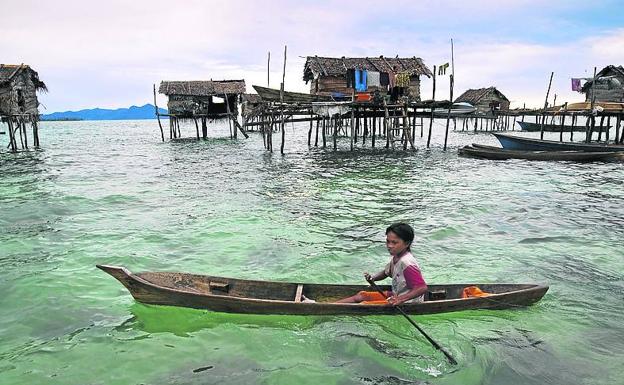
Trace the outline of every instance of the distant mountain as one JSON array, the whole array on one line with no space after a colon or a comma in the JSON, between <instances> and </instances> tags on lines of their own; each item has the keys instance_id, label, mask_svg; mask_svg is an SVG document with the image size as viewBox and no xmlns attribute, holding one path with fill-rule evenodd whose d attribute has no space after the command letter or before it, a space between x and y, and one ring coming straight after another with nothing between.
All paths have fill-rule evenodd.
<instances>
[{"instance_id":1,"label":"distant mountain","mask_svg":"<svg viewBox=\"0 0 624 385\"><path fill-rule=\"evenodd\" d=\"M41 114L41 120L123 120L146 119L154 119L156 118L154 105L146 104L142 106L132 106L128 108L110 109L104 109L98 108L75 111L56 112L48 114ZM167 110L159 107L159 113L163 114L167 114Z\"/></svg>"}]
</instances>

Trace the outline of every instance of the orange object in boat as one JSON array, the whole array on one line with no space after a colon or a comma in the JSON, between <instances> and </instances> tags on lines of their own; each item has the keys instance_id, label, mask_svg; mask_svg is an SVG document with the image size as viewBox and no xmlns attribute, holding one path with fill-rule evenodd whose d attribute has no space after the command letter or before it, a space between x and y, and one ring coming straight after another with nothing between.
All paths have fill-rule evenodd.
<instances>
[{"instance_id":1,"label":"orange object in boat","mask_svg":"<svg viewBox=\"0 0 624 385\"><path fill-rule=\"evenodd\" d=\"M462 298L479 297L483 297L491 295L489 294L491 293L484 292L479 288L476 286L470 286L464 288L462 294Z\"/></svg>"}]
</instances>

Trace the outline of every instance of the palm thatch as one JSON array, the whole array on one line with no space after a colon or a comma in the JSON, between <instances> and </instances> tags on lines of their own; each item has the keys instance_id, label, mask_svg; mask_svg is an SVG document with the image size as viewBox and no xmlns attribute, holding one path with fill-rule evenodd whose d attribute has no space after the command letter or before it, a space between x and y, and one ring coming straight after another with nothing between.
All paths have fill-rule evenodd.
<instances>
[{"instance_id":1,"label":"palm thatch","mask_svg":"<svg viewBox=\"0 0 624 385\"><path fill-rule=\"evenodd\" d=\"M344 77L349 69L361 69L370 71L385 72L406 72L413 76L418 76L423 75L430 77L434 74L426 67L421 58L398 58L400 57L388 58L383 56L377 57L371 57L349 58L345 57L337 58L312 56L308 56L304 66L303 81L308 81L320 77L335 76Z\"/></svg>"},{"instance_id":2,"label":"palm thatch","mask_svg":"<svg viewBox=\"0 0 624 385\"><path fill-rule=\"evenodd\" d=\"M455 100L455 103L462 102L469 103L478 109L478 111L486 112L494 110L509 110L510 101L507 97L494 87L487 87L489 88L474 89L470 89L466 91Z\"/></svg>"},{"instance_id":3,"label":"palm thatch","mask_svg":"<svg viewBox=\"0 0 624 385\"><path fill-rule=\"evenodd\" d=\"M30 66L24 64L16 65L4 64L0 64L0 87L10 87L12 82L14 82L18 77L23 76L27 77L32 83L36 91L42 91L46 92L48 91L47 87L44 82L40 80L37 72L33 70Z\"/></svg>"},{"instance_id":4,"label":"palm thatch","mask_svg":"<svg viewBox=\"0 0 624 385\"><path fill-rule=\"evenodd\" d=\"M245 93L246 88L244 80L230 80L214 81L162 81L159 88L159 93L167 95L208 96L237 95Z\"/></svg>"}]
</instances>

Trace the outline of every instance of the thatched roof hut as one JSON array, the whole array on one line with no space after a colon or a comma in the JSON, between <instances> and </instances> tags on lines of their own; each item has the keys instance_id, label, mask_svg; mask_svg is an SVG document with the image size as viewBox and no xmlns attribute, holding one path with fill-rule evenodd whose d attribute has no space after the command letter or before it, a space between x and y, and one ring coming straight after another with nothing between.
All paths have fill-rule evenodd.
<instances>
[{"instance_id":1,"label":"thatched roof hut","mask_svg":"<svg viewBox=\"0 0 624 385\"><path fill-rule=\"evenodd\" d=\"M587 81L583 86L581 91L586 94L586 101L591 103L592 94L595 95L597 102L624 102L624 67L622 66L609 65L596 74L596 81L594 86L592 80Z\"/></svg>"},{"instance_id":2,"label":"thatched roof hut","mask_svg":"<svg viewBox=\"0 0 624 385\"><path fill-rule=\"evenodd\" d=\"M231 80L211 81L162 81L159 88L159 93L163 94L168 96L168 109L170 114L180 118L206 117L211 118L219 118L228 112L228 106L230 112L237 111L237 104L239 96L245 92L246 88L244 80ZM216 98L223 99L222 102Z\"/></svg>"},{"instance_id":3,"label":"thatched roof hut","mask_svg":"<svg viewBox=\"0 0 624 385\"><path fill-rule=\"evenodd\" d=\"M383 73L409 73L410 80L408 92L414 100L420 100L420 75L429 77L433 75L420 58L413 57L409 58L388 58L383 56L352 58L343 57L339 58L308 56L304 65L303 80L307 82L311 81L310 94L330 95L334 93L351 94L354 89L347 86L347 70L359 69Z\"/></svg>"},{"instance_id":4,"label":"thatched roof hut","mask_svg":"<svg viewBox=\"0 0 624 385\"><path fill-rule=\"evenodd\" d=\"M39 114L38 109L39 103L37 97L37 91L47 91L47 87L39 78L38 73L29 66L24 64L14 65L0 64L0 115L8 116L22 114L32 115L33 118L38 119Z\"/></svg>"},{"instance_id":5,"label":"thatched roof hut","mask_svg":"<svg viewBox=\"0 0 624 385\"><path fill-rule=\"evenodd\" d=\"M473 89L467 90L454 101L455 103L460 102L464 102L469 103L475 107L479 112L488 112L494 110L509 110L510 101L507 97L494 87L487 87L489 88Z\"/></svg>"}]
</instances>

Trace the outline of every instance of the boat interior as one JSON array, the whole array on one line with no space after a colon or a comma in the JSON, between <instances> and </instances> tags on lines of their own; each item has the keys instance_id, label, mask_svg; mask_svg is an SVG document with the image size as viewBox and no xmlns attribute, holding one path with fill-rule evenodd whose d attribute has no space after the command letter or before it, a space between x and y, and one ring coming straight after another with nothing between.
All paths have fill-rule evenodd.
<instances>
[{"instance_id":1,"label":"boat interior","mask_svg":"<svg viewBox=\"0 0 624 385\"><path fill-rule=\"evenodd\" d=\"M282 282L245 280L180 273L156 272L142 272L133 275L158 286L198 294L206 294L245 298L301 302L304 297L322 303L332 302L355 294L361 290L374 290L367 285L305 284ZM477 286L486 293L497 294L530 288L536 286L528 284L456 284L452 285L430 285L425 301L460 299L463 289L468 286ZM383 290L391 290L389 285L378 285Z\"/></svg>"}]
</instances>

